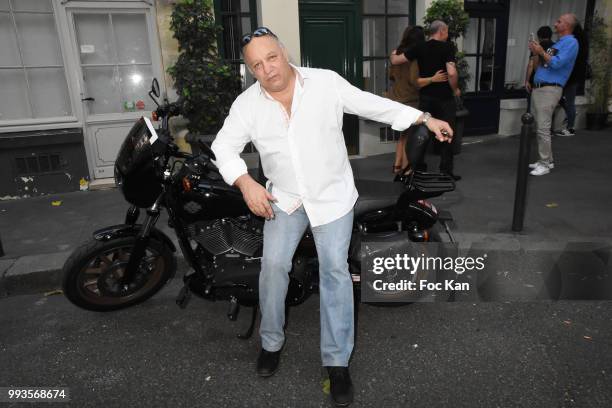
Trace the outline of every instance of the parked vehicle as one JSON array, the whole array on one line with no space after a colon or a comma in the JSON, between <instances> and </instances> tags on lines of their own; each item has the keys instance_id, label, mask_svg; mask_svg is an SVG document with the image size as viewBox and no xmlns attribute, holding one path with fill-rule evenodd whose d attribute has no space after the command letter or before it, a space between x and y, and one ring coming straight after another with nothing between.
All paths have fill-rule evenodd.
<instances>
[{"instance_id":1,"label":"parked vehicle","mask_svg":"<svg viewBox=\"0 0 612 408\"><path fill-rule=\"evenodd\" d=\"M162 209L167 210L169 226L174 230L179 247L189 268L183 278L184 285L177 297L177 304L184 308L193 294L209 300L225 300L229 302L228 318L235 321L240 306L253 307L251 325L243 338L252 335L258 304L258 280L262 252L264 219L251 214L239 190L226 184L212 161L216 156L207 144L200 143L201 154L192 155L180 151L168 131L168 119L180 113L179 105L165 99L159 104L159 87L155 79L150 94L158 107L154 113L162 124L157 130L148 118L140 118L127 135L117 156L115 167L116 183L130 205L123 224L110 226L94 232L92 239L76 249L66 262L63 269L63 288L65 296L77 306L94 311L110 311L125 308L144 301L160 290L177 273L176 246L166 234L156 227ZM349 264L356 295L360 293L361 243L364 237L380 237L392 244L402 240L418 242L441 240L439 231L446 231L452 241L448 223L450 217L441 217L436 208L424 199L455 189L454 181L448 176L416 172L397 182L355 180L360 196L355 208L353 233L349 255ZM290 305L300 304L317 289L318 275L316 249L311 232L307 230L295 253L286 303ZM411 140L411 159L417 161L415 155L423 154L430 135L423 126ZM145 214L142 223L137 222L142 208Z\"/></svg>"}]
</instances>

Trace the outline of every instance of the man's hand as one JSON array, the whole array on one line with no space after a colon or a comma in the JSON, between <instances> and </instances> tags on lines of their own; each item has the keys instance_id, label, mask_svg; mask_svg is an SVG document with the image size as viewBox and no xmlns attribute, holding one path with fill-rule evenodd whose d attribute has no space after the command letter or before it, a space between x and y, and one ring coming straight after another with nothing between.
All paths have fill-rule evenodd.
<instances>
[{"instance_id":1,"label":"man's hand","mask_svg":"<svg viewBox=\"0 0 612 408\"><path fill-rule=\"evenodd\" d=\"M448 81L448 77L447 73L443 70L439 70L431 77L431 81L429 82L446 82Z\"/></svg>"},{"instance_id":2,"label":"man's hand","mask_svg":"<svg viewBox=\"0 0 612 408\"><path fill-rule=\"evenodd\" d=\"M528 81L526 81L525 84L525 88L528 93L531 93L532 89L531 83Z\"/></svg>"},{"instance_id":3,"label":"man's hand","mask_svg":"<svg viewBox=\"0 0 612 408\"><path fill-rule=\"evenodd\" d=\"M530 41L529 44L529 48L532 53L536 55L542 55L542 54L544 51L540 44L534 41Z\"/></svg>"},{"instance_id":4,"label":"man's hand","mask_svg":"<svg viewBox=\"0 0 612 408\"><path fill-rule=\"evenodd\" d=\"M439 120L432 117L427 120L426 125L429 130L435 134L436 139L442 142L448 142L448 143L452 142L453 133L452 129L446 121Z\"/></svg>"},{"instance_id":5,"label":"man's hand","mask_svg":"<svg viewBox=\"0 0 612 408\"><path fill-rule=\"evenodd\" d=\"M237 178L234 184L241 190L244 199L247 205L252 212L257 215L263 217L267 220L274 218L274 212L269 202L270 201L277 201L275 197L270 194L263 186L258 183L248 174L244 174Z\"/></svg>"},{"instance_id":6,"label":"man's hand","mask_svg":"<svg viewBox=\"0 0 612 408\"><path fill-rule=\"evenodd\" d=\"M460 97L461 96L461 92L460 88L456 88L454 92L454 94L456 97Z\"/></svg>"}]
</instances>

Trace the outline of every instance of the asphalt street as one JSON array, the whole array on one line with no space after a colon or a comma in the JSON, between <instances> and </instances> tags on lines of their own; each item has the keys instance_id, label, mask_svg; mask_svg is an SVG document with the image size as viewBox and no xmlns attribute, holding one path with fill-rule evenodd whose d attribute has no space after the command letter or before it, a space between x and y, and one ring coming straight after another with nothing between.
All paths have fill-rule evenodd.
<instances>
[{"instance_id":1,"label":"asphalt street","mask_svg":"<svg viewBox=\"0 0 612 408\"><path fill-rule=\"evenodd\" d=\"M304 304L292 309L280 371L266 380L255 375L255 361L259 345L257 335L246 341L235 338L248 324L249 313L244 309L237 322L231 322L225 317L227 303L211 303L195 297L185 311L174 304L179 282L175 280L149 301L126 310L103 314L77 309L61 295L24 295L0 299L0 387L70 387L71 402L59 404L41 403L40 406L112 407L331 407L323 388L324 373L320 366L318 296L314 295ZM357 343L351 364L352 376L356 388L355 407L610 407L612 403L612 302L559 301L555 302L420 303L399 307L380 307L365 305L360 307Z\"/></svg>"}]
</instances>

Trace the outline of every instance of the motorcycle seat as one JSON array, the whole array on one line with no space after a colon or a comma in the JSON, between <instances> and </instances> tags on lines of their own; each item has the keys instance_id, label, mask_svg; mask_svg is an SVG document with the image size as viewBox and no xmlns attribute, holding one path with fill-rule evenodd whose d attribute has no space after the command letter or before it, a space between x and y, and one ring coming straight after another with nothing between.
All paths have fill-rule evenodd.
<instances>
[{"instance_id":1,"label":"motorcycle seat","mask_svg":"<svg viewBox=\"0 0 612 408\"><path fill-rule=\"evenodd\" d=\"M354 209L354 216L356 217L369 211L380 209L395 205L400 195L404 192L406 188L404 184L399 182L391 182L372 180L362 180L356 179L355 183L359 196Z\"/></svg>"}]
</instances>

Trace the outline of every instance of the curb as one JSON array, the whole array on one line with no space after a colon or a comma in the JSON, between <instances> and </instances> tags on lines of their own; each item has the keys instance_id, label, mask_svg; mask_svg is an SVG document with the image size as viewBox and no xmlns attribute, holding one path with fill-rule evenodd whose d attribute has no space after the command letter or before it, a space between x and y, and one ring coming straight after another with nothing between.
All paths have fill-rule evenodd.
<instances>
[{"instance_id":1,"label":"curb","mask_svg":"<svg viewBox=\"0 0 612 408\"><path fill-rule=\"evenodd\" d=\"M19 295L36 294L61 289L62 269L65 262L73 251L65 251L63 252L23 256L15 259L4 259L0 260L0 298ZM179 249L175 254L177 261L177 271L173 279L180 279L183 275L179 272L186 269L187 265Z\"/></svg>"}]
</instances>

